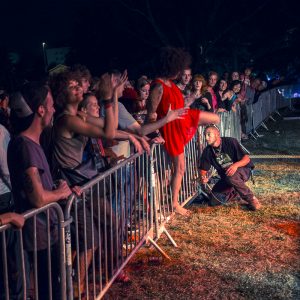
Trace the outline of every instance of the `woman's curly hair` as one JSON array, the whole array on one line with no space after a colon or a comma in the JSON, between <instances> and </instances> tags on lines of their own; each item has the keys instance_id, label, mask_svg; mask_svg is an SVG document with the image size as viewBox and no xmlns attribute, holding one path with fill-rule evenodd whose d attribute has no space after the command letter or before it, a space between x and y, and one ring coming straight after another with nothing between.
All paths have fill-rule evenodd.
<instances>
[{"instance_id":1,"label":"woman's curly hair","mask_svg":"<svg viewBox=\"0 0 300 300\"><path fill-rule=\"evenodd\" d=\"M176 78L181 71L190 67L191 61L191 57L189 53L180 48L168 47L164 47L160 49L159 55L156 58L155 62L156 76L164 78Z\"/></svg>"},{"instance_id":2,"label":"woman's curly hair","mask_svg":"<svg viewBox=\"0 0 300 300\"><path fill-rule=\"evenodd\" d=\"M74 80L80 82L80 77L79 79L78 74L72 71L68 70L61 72L54 74L49 78L49 84L53 97L55 104L56 109L61 110L63 109L66 103L69 96L68 88L69 84L70 81Z\"/></svg>"}]
</instances>

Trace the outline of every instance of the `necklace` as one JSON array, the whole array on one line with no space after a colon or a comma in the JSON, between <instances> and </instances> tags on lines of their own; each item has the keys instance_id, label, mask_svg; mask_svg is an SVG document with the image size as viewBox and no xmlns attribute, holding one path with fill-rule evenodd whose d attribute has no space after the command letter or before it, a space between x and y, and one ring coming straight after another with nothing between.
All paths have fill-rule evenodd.
<instances>
[{"instance_id":1,"label":"necklace","mask_svg":"<svg viewBox=\"0 0 300 300\"><path fill-rule=\"evenodd\" d=\"M222 149L222 141L220 138L220 143L218 147L212 147L212 149L216 157L220 156Z\"/></svg>"}]
</instances>

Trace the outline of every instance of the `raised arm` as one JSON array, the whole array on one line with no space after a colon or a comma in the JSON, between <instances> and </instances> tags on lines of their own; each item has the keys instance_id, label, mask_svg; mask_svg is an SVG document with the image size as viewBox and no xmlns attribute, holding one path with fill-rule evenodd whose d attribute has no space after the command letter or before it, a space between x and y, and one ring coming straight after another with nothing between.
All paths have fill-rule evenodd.
<instances>
[{"instance_id":1,"label":"raised arm","mask_svg":"<svg viewBox=\"0 0 300 300\"><path fill-rule=\"evenodd\" d=\"M70 115L63 117L65 118L61 121L63 126L69 132L80 134L89 137L104 137L109 139L113 139L115 135L115 130L113 109L113 105L110 103L104 103L106 111L106 119L95 117L90 116L82 112L78 112L78 116L70 116Z\"/></svg>"},{"instance_id":2,"label":"raised arm","mask_svg":"<svg viewBox=\"0 0 300 300\"><path fill-rule=\"evenodd\" d=\"M153 121L152 123L145 124L141 126L137 123L136 125L135 122L132 126L129 126L129 129L132 130L139 135L142 136L146 135L153 132L158 129L165 125L165 124L177 119L181 119L185 117L183 116L186 115L188 108L182 108L175 110L171 110L171 107L169 107L169 110L166 116L157 121ZM139 125L138 127L137 124Z\"/></svg>"},{"instance_id":3,"label":"raised arm","mask_svg":"<svg viewBox=\"0 0 300 300\"><path fill-rule=\"evenodd\" d=\"M155 83L155 84L151 86L149 98L147 102L147 113L146 122L148 123L155 122L157 118L156 110L161 100L163 93L163 86L159 83Z\"/></svg>"}]
</instances>

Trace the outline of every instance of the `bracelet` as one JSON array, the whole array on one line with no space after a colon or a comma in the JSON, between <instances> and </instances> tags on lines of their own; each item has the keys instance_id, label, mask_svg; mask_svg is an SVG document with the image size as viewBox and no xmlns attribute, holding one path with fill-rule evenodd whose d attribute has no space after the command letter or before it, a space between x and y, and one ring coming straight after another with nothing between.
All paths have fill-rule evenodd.
<instances>
[{"instance_id":1,"label":"bracelet","mask_svg":"<svg viewBox=\"0 0 300 300\"><path fill-rule=\"evenodd\" d=\"M105 100L101 100L102 104L106 105L107 104L113 104L115 100L112 98L113 99Z\"/></svg>"},{"instance_id":2,"label":"bracelet","mask_svg":"<svg viewBox=\"0 0 300 300\"><path fill-rule=\"evenodd\" d=\"M113 104L109 103L104 105L104 109L108 109L109 108L113 106L111 105Z\"/></svg>"},{"instance_id":3,"label":"bracelet","mask_svg":"<svg viewBox=\"0 0 300 300\"><path fill-rule=\"evenodd\" d=\"M151 139L153 139L161 136L160 132L159 131L155 131L153 132L148 134L147 137Z\"/></svg>"}]
</instances>

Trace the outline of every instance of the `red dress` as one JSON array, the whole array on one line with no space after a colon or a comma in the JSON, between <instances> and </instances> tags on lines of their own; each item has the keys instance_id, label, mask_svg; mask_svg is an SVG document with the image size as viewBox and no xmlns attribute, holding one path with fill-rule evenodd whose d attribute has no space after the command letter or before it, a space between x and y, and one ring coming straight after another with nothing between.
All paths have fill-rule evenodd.
<instances>
[{"instance_id":1,"label":"red dress","mask_svg":"<svg viewBox=\"0 0 300 300\"><path fill-rule=\"evenodd\" d=\"M169 155L173 157L178 155L184 152L184 147L191 139L194 135L197 129L199 121L199 117L200 111L198 110L190 109L184 119L178 119L168 123L163 126L160 130L162 135L165 140L165 148ZM162 84L163 88L163 94L160 102L156 111L158 120L166 116L170 105L172 110L178 109L184 107L184 99L182 94L178 87L174 83L170 81L171 87L167 86L162 80L156 79L154 82Z\"/></svg>"}]
</instances>

